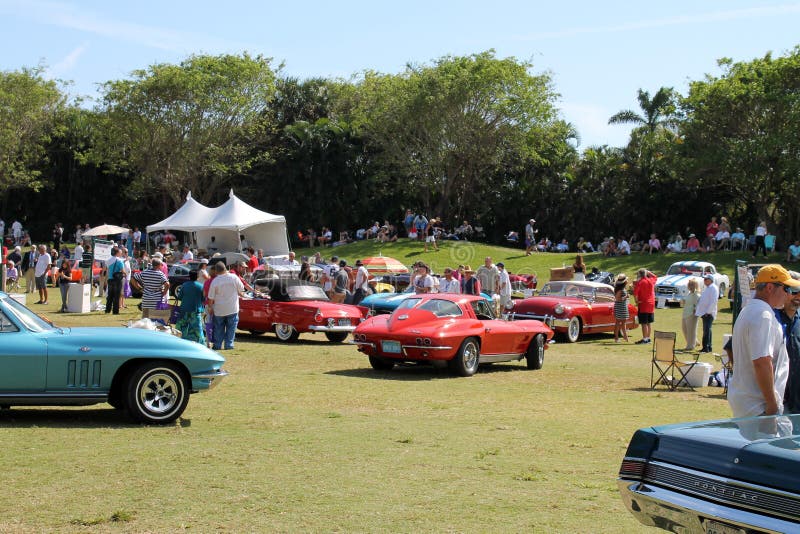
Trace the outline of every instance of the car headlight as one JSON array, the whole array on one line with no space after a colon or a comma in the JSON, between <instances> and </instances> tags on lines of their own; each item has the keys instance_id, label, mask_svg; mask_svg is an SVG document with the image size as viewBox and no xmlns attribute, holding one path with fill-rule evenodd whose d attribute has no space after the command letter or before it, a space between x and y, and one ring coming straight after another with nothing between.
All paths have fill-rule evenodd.
<instances>
[{"instance_id":1,"label":"car headlight","mask_svg":"<svg viewBox=\"0 0 800 534\"><path fill-rule=\"evenodd\" d=\"M556 304L556 305L554 308L554 313L559 315L564 313L564 308L562 304Z\"/></svg>"}]
</instances>

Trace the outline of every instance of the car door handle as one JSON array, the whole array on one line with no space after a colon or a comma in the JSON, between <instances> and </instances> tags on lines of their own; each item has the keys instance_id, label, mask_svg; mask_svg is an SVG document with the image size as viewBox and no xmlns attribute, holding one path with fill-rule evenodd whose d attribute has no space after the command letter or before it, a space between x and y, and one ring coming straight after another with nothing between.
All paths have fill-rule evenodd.
<instances>
[{"instance_id":1,"label":"car door handle","mask_svg":"<svg viewBox=\"0 0 800 534\"><path fill-rule=\"evenodd\" d=\"M491 332L491 328L486 328L485 331L487 333Z\"/></svg>"},{"instance_id":2,"label":"car door handle","mask_svg":"<svg viewBox=\"0 0 800 534\"><path fill-rule=\"evenodd\" d=\"M83 346L78 350L85 353L90 351L91 349L91 348L87 346Z\"/></svg>"}]
</instances>

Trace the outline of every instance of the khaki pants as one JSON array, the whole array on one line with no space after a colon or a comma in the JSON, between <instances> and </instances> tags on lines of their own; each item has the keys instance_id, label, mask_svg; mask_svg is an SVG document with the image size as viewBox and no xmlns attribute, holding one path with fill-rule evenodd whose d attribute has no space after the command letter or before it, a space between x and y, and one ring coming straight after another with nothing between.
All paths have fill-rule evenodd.
<instances>
[{"instance_id":1,"label":"khaki pants","mask_svg":"<svg viewBox=\"0 0 800 534\"><path fill-rule=\"evenodd\" d=\"M25 272L26 288L26 293L31 293L31 294L35 292L35 272L34 268L30 268Z\"/></svg>"}]
</instances>

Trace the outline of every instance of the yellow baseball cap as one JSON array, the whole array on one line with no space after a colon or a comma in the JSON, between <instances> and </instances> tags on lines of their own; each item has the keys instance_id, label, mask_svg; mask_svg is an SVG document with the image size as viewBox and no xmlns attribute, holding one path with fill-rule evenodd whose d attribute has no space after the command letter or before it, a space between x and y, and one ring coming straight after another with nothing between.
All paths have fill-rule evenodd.
<instances>
[{"instance_id":1,"label":"yellow baseball cap","mask_svg":"<svg viewBox=\"0 0 800 534\"><path fill-rule=\"evenodd\" d=\"M761 268L758 272L754 283L779 283L789 287L800 288L800 281L793 279L788 271L780 265L776 264L770 264Z\"/></svg>"}]
</instances>

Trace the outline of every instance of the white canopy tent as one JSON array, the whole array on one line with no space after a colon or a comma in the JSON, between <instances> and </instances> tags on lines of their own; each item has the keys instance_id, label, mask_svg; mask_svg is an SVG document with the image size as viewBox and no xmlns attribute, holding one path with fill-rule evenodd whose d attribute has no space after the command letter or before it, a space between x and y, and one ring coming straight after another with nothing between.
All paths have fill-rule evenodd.
<instances>
[{"instance_id":1,"label":"white canopy tent","mask_svg":"<svg viewBox=\"0 0 800 534\"><path fill-rule=\"evenodd\" d=\"M194 200L189 192L185 204L172 215L163 221L147 227L147 233L169 229L195 233L199 248L206 248L213 235L218 251L240 251L239 235L245 235L248 245L256 249L263 249L265 256L282 255L288 254L289 248L285 217L268 213L257 209L247 204L237 197L231 189L228 201L216 208L206 207Z\"/></svg>"}]
</instances>

